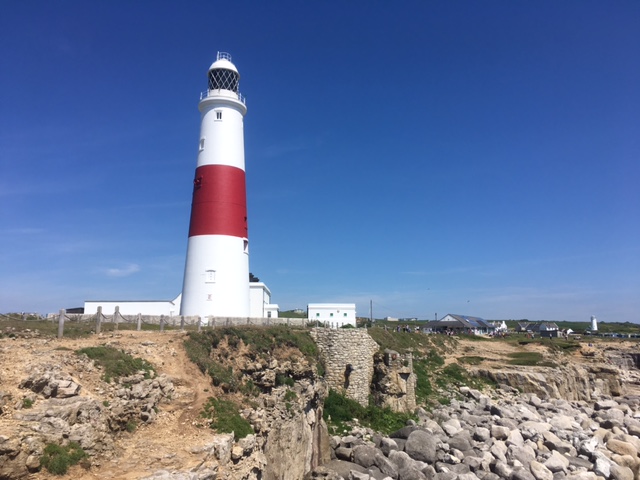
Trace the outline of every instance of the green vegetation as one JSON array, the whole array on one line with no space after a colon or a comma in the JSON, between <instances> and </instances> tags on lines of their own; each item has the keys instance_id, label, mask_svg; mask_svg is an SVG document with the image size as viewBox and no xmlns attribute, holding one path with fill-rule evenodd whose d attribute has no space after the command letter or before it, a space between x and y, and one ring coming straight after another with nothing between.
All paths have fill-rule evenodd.
<instances>
[{"instance_id":1,"label":"green vegetation","mask_svg":"<svg viewBox=\"0 0 640 480\"><path fill-rule=\"evenodd\" d=\"M241 373L237 372L212 358L212 351L218 347L224 340L230 348L236 349L243 345L247 348L249 356L256 358L269 356L278 348L290 348L298 350L313 362L317 361L318 352L317 347L307 330L297 329L291 329L285 326L259 327L224 327L198 333L192 331L184 342L185 349L190 360L196 364L202 372L210 375L215 385L221 387L225 393L240 392L254 396L257 392L257 386L243 382ZM294 379L285 375L279 375L276 379L276 385L294 386Z\"/></svg>"},{"instance_id":2,"label":"green vegetation","mask_svg":"<svg viewBox=\"0 0 640 480\"><path fill-rule=\"evenodd\" d=\"M278 315L281 318L307 318L307 312L305 311L300 312L296 312L293 310L289 310L285 311L280 311Z\"/></svg>"},{"instance_id":3,"label":"green vegetation","mask_svg":"<svg viewBox=\"0 0 640 480\"><path fill-rule=\"evenodd\" d=\"M260 355L273 353L275 349L282 347L291 347L299 349L303 355L311 359L315 359L318 353L316 345L307 330L290 328L286 326L261 327L242 326L236 327L221 327L198 333L190 332L189 337L186 341L187 347L191 347L190 343L197 343L204 347L205 351L210 352L212 348L217 348L221 341L226 338L228 345L233 348L238 346L241 342L250 349L252 353Z\"/></svg>"},{"instance_id":4,"label":"green vegetation","mask_svg":"<svg viewBox=\"0 0 640 480\"><path fill-rule=\"evenodd\" d=\"M396 351L402 354L409 352L421 352L433 350L441 354L454 352L457 346L457 340L452 337L444 335L428 335L404 332L397 332L392 329L386 330L377 326L368 330L368 332L371 336L380 346L381 350L388 349Z\"/></svg>"},{"instance_id":5,"label":"green vegetation","mask_svg":"<svg viewBox=\"0 0 640 480\"><path fill-rule=\"evenodd\" d=\"M137 422L133 420L131 420L127 422L125 428L129 433L133 433L137 428Z\"/></svg>"},{"instance_id":6,"label":"green vegetation","mask_svg":"<svg viewBox=\"0 0 640 480\"><path fill-rule=\"evenodd\" d=\"M472 365L477 365L481 364L484 359L483 357L475 356L464 356L458 358L458 362L463 364Z\"/></svg>"},{"instance_id":7,"label":"green vegetation","mask_svg":"<svg viewBox=\"0 0 640 480\"><path fill-rule=\"evenodd\" d=\"M123 351L111 347L103 346L97 347L88 347L76 351L77 355L85 354L97 364L104 369L104 373L103 377L106 382L110 382L112 379L116 381L121 377L125 377L135 374L140 371L144 371L145 378L151 378L151 372L155 372L153 366L146 361L140 358L135 358Z\"/></svg>"},{"instance_id":8,"label":"green vegetation","mask_svg":"<svg viewBox=\"0 0 640 480\"><path fill-rule=\"evenodd\" d=\"M61 446L56 444L46 444L43 455L40 460L41 466L46 468L51 473L57 475L65 475L70 467L77 464L84 459L88 458L88 456L78 443L72 442L65 446Z\"/></svg>"},{"instance_id":9,"label":"green vegetation","mask_svg":"<svg viewBox=\"0 0 640 480\"><path fill-rule=\"evenodd\" d=\"M210 397L200 416L211 420L210 427L218 432L225 433L234 433L234 437L236 441L254 432L249 422L241 416L237 405L231 401Z\"/></svg>"},{"instance_id":10,"label":"green vegetation","mask_svg":"<svg viewBox=\"0 0 640 480\"><path fill-rule=\"evenodd\" d=\"M24 398L22 402L22 407L26 409L32 408L32 407L34 403L32 399L28 398Z\"/></svg>"},{"instance_id":11,"label":"green vegetation","mask_svg":"<svg viewBox=\"0 0 640 480\"><path fill-rule=\"evenodd\" d=\"M555 366L554 362L543 361L543 357L541 353L537 352L515 352L508 355L510 359L507 363L511 365L530 366Z\"/></svg>"},{"instance_id":12,"label":"green vegetation","mask_svg":"<svg viewBox=\"0 0 640 480\"><path fill-rule=\"evenodd\" d=\"M277 374L275 380L276 386L280 386L285 385L291 387L295 385L295 380L287 375L281 374Z\"/></svg>"},{"instance_id":13,"label":"green vegetation","mask_svg":"<svg viewBox=\"0 0 640 480\"><path fill-rule=\"evenodd\" d=\"M325 400L323 417L330 427L334 432L345 430L345 423L357 419L360 424L383 433L390 433L406 425L408 420L416 418L413 415L393 412L388 408L377 407L371 403L365 408L357 402L346 397L331 389L328 396Z\"/></svg>"}]
</instances>

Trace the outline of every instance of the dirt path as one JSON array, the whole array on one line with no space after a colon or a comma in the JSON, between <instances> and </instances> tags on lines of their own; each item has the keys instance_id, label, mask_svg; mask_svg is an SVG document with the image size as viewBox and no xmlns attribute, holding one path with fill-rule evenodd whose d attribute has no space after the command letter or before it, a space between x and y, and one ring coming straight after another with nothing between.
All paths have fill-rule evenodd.
<instances>
[{"instance_id":1,"label":"dirt path","mask_svg":"<svg viewBox=\"0 0 640 480\"><path fill-rule=\"evenodd\" d=\"M94 397L102 401L101 391L104 387L99 370L92 374L74 371L73 362L66 359L75 355L75 350L90 346L109 345L146 360L153 364L158 374L166 374L174 382L175 392L170 402L160 404L156 420L150 424L142 424L132 433L123 432L116 440L116 452L111 458L94 458L94 464L88 471L76 466L63 478L86 479L102 478L123 479L139 479L159 470L184 470L198 465L202 460L202 454L192 454L189 449L210 442L213 434L210 429L196 426L200 411L210 394L211 387L209 379L187 358L182 343L185 334L178 332L155 333L151 332L122 331L81 339L52 340L48 339L0 339L0 386L3 391L11 394L14 399L21 399L26 392L17 388L21 380L27 377L36 366L59 364L82 385L81 394ZM61 479L44 471L31 475L32 479ZM0 418L0 430L8 426L9 416L8 411L6 416Z\"/></svg>"}]
</instances>

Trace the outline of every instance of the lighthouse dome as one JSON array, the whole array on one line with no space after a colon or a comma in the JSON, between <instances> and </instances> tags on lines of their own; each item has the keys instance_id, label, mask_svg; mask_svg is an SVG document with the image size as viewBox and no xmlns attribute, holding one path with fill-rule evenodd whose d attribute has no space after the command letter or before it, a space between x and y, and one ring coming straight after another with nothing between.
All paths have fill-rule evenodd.
<instances>
[{"instance_id":1,"label":"lighthouse dome","mask_svg":"<svg viewBox=\"0 0 640 480\"><path fill-rule=\"evenodd\" d=\"M217 59L210 67L208 73L208 86L209 90L229 90L238 93L240 76L238 71L234 64L231 61L231 57L228 53L218 52Z\"/></svg>"}]
</instances>

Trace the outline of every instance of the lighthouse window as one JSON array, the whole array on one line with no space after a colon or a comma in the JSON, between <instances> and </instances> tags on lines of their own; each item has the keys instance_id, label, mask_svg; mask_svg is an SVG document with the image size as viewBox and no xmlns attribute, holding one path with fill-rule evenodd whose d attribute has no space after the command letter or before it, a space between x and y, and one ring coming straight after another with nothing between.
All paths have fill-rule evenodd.
<instances>
[{"instance_id":1,"label":"lighthouse window","mask_svg":"<svg viewBox=\"0 0 640 480\"><path fill-rule=\"evenodd\" d=\"M215 270L206 270L205 273L205 283L215 283Z\"/></svg>"},{"instance_id":2,"label":"lighthouse window","mask_svg":"<svg viewBox=\"0 0 640 480\"><path fill-rule=\"evenodd\" d=\"M222 118L222 112L220 111L216 111L216 118L217 120L221 120Z\"/></svg>"},{"instance_id":3,"label":"lighthouse window","mask_svg":"<svg viewBox=\"0 0 640 480\"><path fill-rule=\"evenodd\" d=\"M201 151L205 150L204 149L205 142L205 138L201 138L200 140L199 149Z\"/></svg>"}]
</instances>

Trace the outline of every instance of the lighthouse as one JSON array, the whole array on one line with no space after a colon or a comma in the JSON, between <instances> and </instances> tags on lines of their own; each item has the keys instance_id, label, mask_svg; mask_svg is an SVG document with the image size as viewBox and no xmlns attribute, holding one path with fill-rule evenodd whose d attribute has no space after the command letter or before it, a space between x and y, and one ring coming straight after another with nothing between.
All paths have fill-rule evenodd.
<instances>
[{"instance_id":1,"label":"lighthouse","mask_svg":"<svg viewBox=\"0 0 640 480\"><path fill-rule=\"evenodd\" d=\"M201 95L198 107L201 114L201 123L196 170L193 182L193 194L180 313L185 316L248 317L250 313L248 233L247 219L243 120L247 110L244 99L239 91L239 73L228 53L218 52L217 58L208 71L208 88Z\"/></svg>"}]
</instances>

